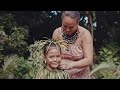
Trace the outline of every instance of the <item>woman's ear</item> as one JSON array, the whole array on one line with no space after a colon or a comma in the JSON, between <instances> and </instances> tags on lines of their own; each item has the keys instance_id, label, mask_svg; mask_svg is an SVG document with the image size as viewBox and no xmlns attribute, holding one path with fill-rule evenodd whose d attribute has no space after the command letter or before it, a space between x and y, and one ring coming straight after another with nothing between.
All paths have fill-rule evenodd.
<instances>
[{"instance_id":1,"label":"woman's ear","mask_svg":"<svg viewBox=\"0 0 120 90\"><path fill-rule=\"evenodd\" d=\"M80 21L79 19L77 23L79 26Z\"/></svg>"}]
</instances>

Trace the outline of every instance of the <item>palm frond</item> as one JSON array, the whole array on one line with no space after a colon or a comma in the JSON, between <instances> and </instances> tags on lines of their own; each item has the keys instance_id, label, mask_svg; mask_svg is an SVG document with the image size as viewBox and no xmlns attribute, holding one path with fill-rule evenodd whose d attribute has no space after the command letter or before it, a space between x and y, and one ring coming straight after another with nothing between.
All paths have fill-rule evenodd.
<instances>
[{"instance_id":1,"label":"palm frond","mask_svg":"<svg viewBox=\"0 0 120 90\"><path fill-rule=\"evenodd\" d=\"M5 71L9 66L9 65L13 64L14 64L15 60L19 59L18 58L18 56L16 55L12 55L10 56L6 56L4 60L3 70ZM13 66L14 66L15 65L13 65Z\"/></svg>"},{"instance_id":2,"label":"palm frond","mask_svg":"<svg viewBox=\"0 0 120 90\"><path fill-rule=\"evenodd\" d=\"M115 69L116 67L116 65L115 64L111 62L107 63L108 62L104 62L102 63L95 68L91 71L90 75L92 75L98 71L108 69Z\"/></svg>"}]
</instances>

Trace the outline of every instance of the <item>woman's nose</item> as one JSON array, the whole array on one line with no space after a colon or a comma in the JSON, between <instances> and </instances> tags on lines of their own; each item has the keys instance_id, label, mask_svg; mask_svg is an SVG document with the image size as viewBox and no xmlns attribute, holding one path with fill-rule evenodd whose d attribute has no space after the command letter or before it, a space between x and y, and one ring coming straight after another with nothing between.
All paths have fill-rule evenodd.
<instances>
[{"instance_id":1,"label":"woman's nose","mask_svg":"<svg viewBox=\"0 0 120 90\"><path fill-rule=\"evenodd\" d=\"M66 31L69 32L71 30L67 28Z\"/></svg>"}]
</instances>

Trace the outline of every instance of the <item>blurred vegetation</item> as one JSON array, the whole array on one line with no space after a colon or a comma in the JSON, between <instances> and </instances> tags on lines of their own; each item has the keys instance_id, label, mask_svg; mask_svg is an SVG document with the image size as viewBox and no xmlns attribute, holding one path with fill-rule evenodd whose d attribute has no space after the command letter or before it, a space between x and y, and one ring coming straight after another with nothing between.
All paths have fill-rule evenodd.
<instances>
[{"instance_id":1,"label":"blurred vegetation","mask_svg":"<svg viewBox=\"0 0 120 90\"><path fill-rule=\"evenodd\" d=\"M51 38L53 32L55 28L61 26L61 11L0 11L0 78L9 78L7 77L14 78L27 78L25 77L29 70L29 65L24 65L26 64L26 60L30 57L30 53L28 49L29 45L33 44L35 41L43 39L43 37L46 37ZM118 11L80 11L81 14L80 25L86 28L91 32L94 42L94 63L93 70L103 63L107 66L110 61L110 65L111 67L111 62L115 65L114 72L115 73L115 70L119 71L119 60L120 48L119 50L120 38L120 12ZM7 62L11 61L11 57L18 61L17 66L14 66L14 63L12 67L21 67L21 70L20 68L16 68L16 70L11 69L11 70L15 71L6 76L5 72L4 74L3 72L6 60ZM109 76L109 75L113 75L113 73L111 74L105 75L107 74L103 74L104 70L105 69L101 69L102 73L95 77L98 78L105 78L109 77L110 78L119 78L114 74L115 77ZM95 74L97 72L94 72L94 76ZM9 72L9 68L8 71L6 72ZM16 59L14 58L17 57Z\"/></svg>"},{"instance_id":2,"label":"blurred vegetation","mask_svg":"<svg viewBox=\"0 0 120 90\"><path fill-rule=\"evenodd\" d=\"M120 79L120 56L119 58L120 54L120 48L117 44L113 43L108 43L110 44L105 44L107 45L103 46L102 47L98 53L99 53L96 57L96 61L94 66L93 67L91 72L91 76L94 76L95 78L102 79Z\"/></svg>"}]
</instances>

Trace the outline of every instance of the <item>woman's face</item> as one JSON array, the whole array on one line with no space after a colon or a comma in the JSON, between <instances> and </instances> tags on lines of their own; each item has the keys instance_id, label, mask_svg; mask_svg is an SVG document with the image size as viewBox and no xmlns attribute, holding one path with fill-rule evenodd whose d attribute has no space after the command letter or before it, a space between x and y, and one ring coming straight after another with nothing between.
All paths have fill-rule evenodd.
<instances>
[{"instance_id":1,"label":"woman's face","mask_svg":"<svg viewBox=\"0 0 120 90\"><path fill-rule=\"evenodd\" d=\"M61 59L60 52L56 47L50 47L48 53L47 51L46 57L47 67L50 69L56 69L59 65Z\"/></svg>"},{"instance_id":2,"label":"woman's face","mask_svg":"<svg viewBox=\"0 0 120 90\"><path fill-rule=\"evenodd\" d=\"M68 16L64 16L62 20L62 28L65 33L70 36L71 35L75 32L76 32L76 31L78 27L79 22L77 20L72 18Z\"/></svg>"}]
</instances>

